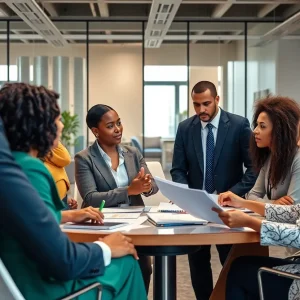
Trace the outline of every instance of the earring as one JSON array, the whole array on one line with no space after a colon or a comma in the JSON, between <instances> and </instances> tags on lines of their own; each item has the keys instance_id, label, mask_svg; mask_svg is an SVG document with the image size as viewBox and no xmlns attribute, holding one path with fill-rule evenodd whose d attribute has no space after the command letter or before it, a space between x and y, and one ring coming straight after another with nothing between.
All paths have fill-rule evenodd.
<instances>
[{"instance_id":1,"label":"earring","mask_svg":"<svg viewBox=\"0 0 300 300\"><path fill-rule=\"evenodd\" d=\"M96 134L96 138L100 137L98 136L100 135Z\"/></svg>"}]
</instances>

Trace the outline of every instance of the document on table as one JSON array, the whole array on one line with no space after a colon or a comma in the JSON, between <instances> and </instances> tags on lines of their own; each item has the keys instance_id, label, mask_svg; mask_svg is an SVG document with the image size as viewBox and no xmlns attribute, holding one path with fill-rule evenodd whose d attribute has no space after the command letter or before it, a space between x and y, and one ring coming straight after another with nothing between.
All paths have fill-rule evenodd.
<instances>
[{"instance_id":1,"label":"document on table","mask_svg":"<svg viewBox=\"0 0 300 300\"><path fill-rule=\"evenodd\" d=\"M168 226L174 226L193 225L203 225L207 224L207 221L202 219L197 218L189 214L168 213L158 213L160 214L154 213L148 213L147 215L149 219L149 221L155 225L156 226L163 226L161 227Z\"/></svg>"},{"instance_id":2,"label":"document on table","mask_svg":"<svg viewBox=\"0 0 300 300\"><path fill-rule=\"evenodd\" d=\"M102 212L105 214L106 213L142 213L144 211L144 207L143 206L135 207L134 206L132 207L128 206L123 208L121 207L103 208Z\"/></svg>"},{"instance_id":3,"label":"document on table","mask_svg":"<svg viewBox=\"0 0 300 300\"><path fill-rule=\"evenodd\" d=\"M139 213L104 213L105 220L108 219L135 219L139 218L141 214Z\"/></svg>"},{"instance_id":4,"label":"document on table","mask_svg":"<svg viewBox=\"0 0 300 300\"><path fill-rule=\"evenodd\" d=\"M224 212L224 208L219 205L214 199L212 195L203 190L190 189L186 186L174 182L159 178L160 177L155 177L155 181L160 190L162 194L177 205L188 213L197 218L200 218L212 222L220 224L224 224L218 216L218 214L211 210L213 207L218 209Z\"/></svg>"}]
</instances>

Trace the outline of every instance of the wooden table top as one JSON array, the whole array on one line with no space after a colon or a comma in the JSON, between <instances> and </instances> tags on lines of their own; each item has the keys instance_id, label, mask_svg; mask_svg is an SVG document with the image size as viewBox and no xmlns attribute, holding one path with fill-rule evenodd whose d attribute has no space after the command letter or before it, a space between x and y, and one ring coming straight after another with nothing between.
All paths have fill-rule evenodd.
<instances>
[{"instance_id":1,"label":"wooden table top","mask_svg":"<svg viewBox=\"0 0 300 300\"><path fill-rule=\"evenodd\" d=\"M156 227L147 222L138 228L132 229L128 231L122 231L120 227L119 231L132 238L133 242L136 246L185 246L200 245L223 244L232 244L255 243L260 242L260 234L251 230L230 229L220 225L214 224L191 226L158 227ZM107 231L93 230L77 230L61 229L67 234L72 241L77 242L93 242L102 237L111 233Z\"/></svg>"}]
</instances>

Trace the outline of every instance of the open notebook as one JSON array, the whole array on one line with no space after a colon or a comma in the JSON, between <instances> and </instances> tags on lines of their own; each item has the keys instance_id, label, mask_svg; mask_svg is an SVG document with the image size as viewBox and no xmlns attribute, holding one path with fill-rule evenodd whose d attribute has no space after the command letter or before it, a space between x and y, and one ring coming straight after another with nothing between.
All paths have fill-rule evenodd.
<instances>
[{"instance_id":1,"label":"open notebook","mask_svg":"<svg viewBox=\"0 0 300 300\"><path fill-rule=\"evenodd\" d=\"M161 214L153 213L149 213L147 214L148 218L148 221L155 225L156 226L162 227L169 226L173 226L194 225L204 225L208 223L207 221L199 218L194 217L188 214L168 213L159 213Z\"/></svg>"},{"instance_id":2,"label":"open notebook","mask_svg":"<svg viewBox=\"0 0 300 300\"><path fill-rule=\"evenodd\" d=\"M160 203L157 210L159 212L169 212L184 213L185 211L175 204L164 202L160 202Z\"/></svg>"}]
</instances>

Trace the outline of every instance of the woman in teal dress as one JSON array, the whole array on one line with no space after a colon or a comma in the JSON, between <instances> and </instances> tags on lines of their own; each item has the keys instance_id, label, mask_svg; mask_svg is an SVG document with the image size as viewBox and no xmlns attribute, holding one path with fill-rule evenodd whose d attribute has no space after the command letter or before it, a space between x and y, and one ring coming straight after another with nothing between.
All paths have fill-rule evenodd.
<instances>
[{"instance_id":1,"label":"woman in teal dress","mask_svg":"<svg viewBox=\"0 0 300 300\"><path fill-rule=\"evenodd\" d=\"M53 179L49 172L44 165L38 158L43 157L53 148L57 146L63 127L57 102L58 94L43 87L38 87L20 83L5 85L0 91L0 116L3 120L5 130L14 158L19 164L30 181L53 214L58 223L62 221L81 221L86 218L101 221L95 211L90 210L89 214L73 215L67 214L62 217L61 211L64 207L60 199ZM77 278L64 282L54 278L47 277L36 263L26 255L25 251L15 238L6 232L0 231L0 254L1 258L24 297L30 300L51 299L58 299L68 294L95 282L100 282L103 288L102 299L137 300L143 300L147 298L139 265L132 255L112 259L105 269L104 275L87 279ZM92 290L77 299L83 300L96 298L96 291ZM135 249L132 254L136 255Z\"/></svg>"}]
</instances>

